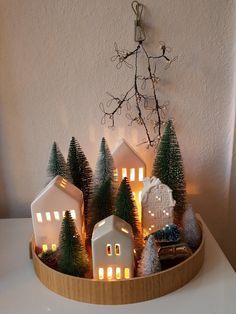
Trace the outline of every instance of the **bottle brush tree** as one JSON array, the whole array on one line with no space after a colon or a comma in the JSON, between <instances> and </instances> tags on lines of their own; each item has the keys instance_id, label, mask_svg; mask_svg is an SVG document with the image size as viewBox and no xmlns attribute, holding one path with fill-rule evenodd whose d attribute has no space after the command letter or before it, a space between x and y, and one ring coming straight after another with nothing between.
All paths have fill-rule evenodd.
<instances>
[{"instance_id":1,"label":"bottle brush tree","mask_svg":"<svg viewBox=\"0 0 236 314\"><path fill-rule=\"evenodd\" d=\"M158 252L154 236L150 234L147 241L142 253L141 258L139 261L138 268L138 276L143 276L152 274L161 271L161 266Z\"/></svg>"},{"instance_id":2,"label":"bottle brush tree","mask_svg":"<svg viewBox=\"0 0 236 314\"><path fill-rule=\"evenodd\" d=\"M137 209L135 205L131 188L128 179L125 177L120 184L116 198L115 205L115 214L125 221L130 224L133 230L134 236L137 244L139 244L141 236L139 223L137 218L138 216Z\"/></svg>"},{"instance_id":3,"label":"bottle brush tree","mask_svg":"<svg viewBox=\"0 0 236 314\"><path fill-rule=\"evenodd\" d=\"M161 139L159 147L153 166L152 175L160 179L162 183L166 184L171 188L173 193L173 197L176 202L174 210L174 220L178 225L181 220L183 214L185 210L186 202L186 189L183 163L179 146L173 124L172 120L168 120L165 128L164 133Z\"/></svg>"},{"instance_id":4,"label":"bottle brush tree","mask_svg":"<svg viewBox=\"0 0 236 314\"><path fill-rule=\"evenodd\" d=\"M59 256L58 261L58 265L59 271L69 275L78 276L83 277L88 268L88 261L86 253L82 245L80 237L76 229L75 224L70 212L66 210L62 223L59 240L59 245L58 252Z\"/></svg>"},{"instance_id":5,"label":"bottle brush tree","mask_svg":"<svg viewBox=\"0 0 236 314\"><path fill-rule=\"evenodd\" d=\"M87 230L87 221L89 201L90 201L92 190L92 179L93 174L86 157L81 148L79 144L74 137L72 137L69 148L67 163L69 169L71 174L72 179L72 183L77 187L83 192L84 204L84 210L85 226Z\"/></svg>"},{"instance_id":6,"label":"bottle brush tree","mask_svg":"<svg viewBox=\"0 0 236 314\"><path fill-rule=\"evenodd\" d=\"M181 234L179 229L178 229L177 225L173 224L170 224L159 230L153 233L152 234L157 242L166 242L175 243L179 242L181 238Z\"/></svg>"},{"instance_id":7,"label":"bottle brush tree","mask_svg":"<svg viewBox=\"0 0 236 314\"><path fill-rule=\"evenodd\" d=\"M183 219L183 233L185 242L189 245L190 248L195 249L200 245L202 235L201 234L201 230L198 224L193 210L191 206L188 206L184 214Z\"/></svg>"},{"instance_id":8,"label":"bottle brush tree","mask_svg":"<svg viewBox=\"0 0 236 314\"><path fill-rule=\"evenodd\" d=\"M51 152L50 156L47 171L50 182L55 176L59 175L69 180L70 178L69 170L68 170L64 157L61 152L56 142L54 142L52 146Z\"/></svg>"}]
</instances>

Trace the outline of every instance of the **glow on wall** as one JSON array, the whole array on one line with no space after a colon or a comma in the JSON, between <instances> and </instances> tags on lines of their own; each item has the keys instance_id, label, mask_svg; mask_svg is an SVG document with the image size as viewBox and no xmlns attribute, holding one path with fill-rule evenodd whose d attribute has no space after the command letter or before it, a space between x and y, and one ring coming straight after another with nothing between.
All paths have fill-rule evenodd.
<instances>
[{"instance_id":1,"label":"glow on wall","mask_svg":"<svg viewBox=\"0 0 236 314\"><path fill-rule=\"evenodd\" d=\"M154 177L150 178L145 178L141 201L142 205L142 223L144 236L162 228L166 225L173 223L173 209L176 203L172 196L172 190L166 185L162 184L160 180Z\"/></svg>"},{"instance_id":2,"label":"glow on wall","mask_svg":"<svg viewBox=\"0 0 236 314\"><path fill-rule=\"evenodd\" d=\"M127 279L133 277L134 263L134 255L133 251L134 247L133 240L133 234L131 226L126 222L113 214L95 225L92 236L92 250L93 272L93 277L100 280L114 280Z\"/></svg>"},{"instance_id":3,"label":"glow on wall","mask_svg":"<svg viewBox=\"0 0 236 314\"><path fill-rule=\"evenodd\" d=\"M83 193L71 183L60 176L56 176L41 192L31 204L31 210L33 225L36 246L44 251L51 250L55 251L57 249L60 230L63 217L66 210L70 211L82 240L83 242L85 234L84 234L83 199Z\"/></svg>"},{"instance_id":4,"label":"glow on wall","mask_svg":"<svg viewBox=\"0 0 236 314\"><path fill-rule=\"evenodd\" d=\"M141 222L141 195L143 187L143 180L146 175L146 166L144 162L138 155L130 145L122 138L118 143L112 154L114 160L114 164L115 168L114 173L115 180L117 183L119 185L124 177L127 177L129 181L131 187L138 211L138 217Z\"/></svg>"}]
</instances>

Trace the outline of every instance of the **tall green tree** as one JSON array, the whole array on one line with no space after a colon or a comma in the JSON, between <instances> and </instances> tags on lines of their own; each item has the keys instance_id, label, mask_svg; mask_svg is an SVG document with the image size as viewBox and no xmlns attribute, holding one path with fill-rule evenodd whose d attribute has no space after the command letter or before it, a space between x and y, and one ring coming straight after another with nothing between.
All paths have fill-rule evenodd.
<instances>
[{"instance_id":1,"label":"tall green tree","mask_svg":"<svg viewBox=\"0 0 236 314\"><path fill-rule=\"evenodd\" d=\"M114 164L113 159L108 146L104 137L103 137L101 141L98 160L97 160L95 173L94 184L94 188L93 195L90 207L89 206L88 220L87 237L86 242L88 247L90 246L93 229L95 224L101 220L107 217L113 213L114 205L114 192L115 194L114 185Z\"/></svg>"},{"instance_id":2,"label":"tall green tree","mask_svg":"<svg viewBox=\"0 0 236 314\"><path fill-rule=\"evenodd\" d=\"M70 179L70 175L64 157L59 148L56 142L54 142L52 146L47 171L50 182L55 176L59 175L67 179Z\"/></svg>"},{"instance_id":3,"label":"tall green tree","mask_svg":"<svg viewBox=\"0 0 236 314\"><path fill-rule=\"evenodd\" d=\"M66 274L83 277L88 268L88 260L84 249L81 243L80 237L77 231L73 220L71 215L69 211L66 211L62 223L60 234L59 243L59 247L58 251L59 251L58 267L60 271Z\"/></svg>"},{"instance_id":4,"label":"tall green tree","mask_svg":"<svg viewBox=\"0 0 236 314\"><path fill-rule=\"evenodd\" d=\"M116 198L115 205L115 215L119 216L122 219L129 223L133 229L134 236L137 236L139 232L138 219L137 209L135 205L131 188L128 179L125 177L120 184Z\"/></svg>"},{"instance_id":5,"label":"tall green tree","mask_svg":"<svg viewBox=\"0 0 236 314\"><path fill-rule=\"evenodd\" d=\"M71 173L72 183L77 187L83 192L84 202L84 208L85 226L87 230L87 221L89 201L90 201L92 190L92 183L93 175L88 161L79 144L74 137L72 137L69 148L68 156L67 161L67 165L70 172Z\"/></svg>"},{"instance_id":6,"label":"tall green tree","mask_svg":"<svg viewBox=\"0 0 236 314\"><path fill-rule=\"evenodd\" d=\"M174 210L174 214L175 222L178 223L181 221L186 205L186 189L183 163L179 146L173 124L172 120L169 120L166 125L164 133L162 137L156 157L154 162L153 167L152 175L160 179L162 183L166 184L172 189L173 193L173 198L175 199L176 203Z\"/></svg>"}]
</instances>

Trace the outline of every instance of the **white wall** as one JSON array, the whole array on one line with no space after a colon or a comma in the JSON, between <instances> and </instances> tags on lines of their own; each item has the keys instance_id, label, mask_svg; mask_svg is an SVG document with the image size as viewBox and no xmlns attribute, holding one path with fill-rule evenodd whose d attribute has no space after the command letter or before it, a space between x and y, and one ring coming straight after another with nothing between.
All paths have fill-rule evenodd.
<instances>
[{"instance_id":1,"label":"white wall","mask_svg":"<svg viewBox=\"0 0 236 314\"><path fill-rule=\"evenodd\" d=\"M120 118L119 127L112 132L100 125L101 114L97 105L102 101L106 101L106 91L119 94L130 85L131 75L130 71L124 67L118 71L109 59L113 54L113 45L115 41L122 47L130 49L134 48L133 35L133 13L128 0L20 0L0 0L0 185L1 217L24 217L30 215L30 203L46 182L46 169L51 145L54 140L58 142L62 150L66 154L71 136L75 136L80 142L92 166L94 166L98 149L98 143L105 134L111 147L122 134L134 145L143 138L143 134L137 129L130 130ZM234 71L235 55L234 46L235 1L197 0L143 0L146 7L143 16L148 34L147 49L155 55L160 40L165 40L179 57L178 62L164 73L161 87L162 97L171 101L169 115L176 119L176 128L184 159L188 185L189 199L204 218L218 241L223 244L223 229L228 218L229 185L231 168L234 112ZM150 172L153 153L139 146L137 149L146 160Z\"/></svg>"}]
</instances>

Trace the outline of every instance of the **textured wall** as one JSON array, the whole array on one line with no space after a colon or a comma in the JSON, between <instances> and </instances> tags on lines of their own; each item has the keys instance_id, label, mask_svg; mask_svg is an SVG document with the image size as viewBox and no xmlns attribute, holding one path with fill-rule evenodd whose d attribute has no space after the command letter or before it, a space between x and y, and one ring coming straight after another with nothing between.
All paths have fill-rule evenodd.
<instances>
[{"instance_id":1,"label":"textured wall","mask_svg":"<svg viewBox=\"0 0 236 314\"><path fill-rule=\"evenodd\" d=\"M113 131L104 128L100 123L99 103L106 100L106 91L121 93L130 84L131 72L125 67L118 71L110 61L114 40L122 47L133 49L133 13L128 0L40 0L0 0L0 154L1 216L20 217L30 216L30 203L46 182L46 170L50 148L54 139L58 142L62 150L66 154L71 136L75 136L80 142L92 166L95 164L99 141L105 134L111 147L122 134L134 145L143 138L143 134L137 129L130 130L121 118L117 128ZM235 60L234 37L234 1L198 0L144 0L146 7L144 17L148 33L147 46L151 53L155 53L160 40L164 40L172 46L179 57L178 62L164 73L160 89L163 98L171 101L169 116L176 118L176 128L184 159L188 185L189 199L204 218L217 239L223 243L223 229L228 218L229 187L232 155L233 127L235 101L233 89L234 85L234 66ZM149 164L149 170L154 153L139 146L137 149Z\"/></svg>"}]
</instances>

